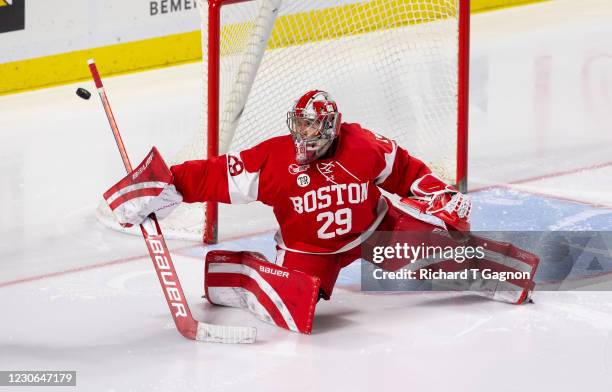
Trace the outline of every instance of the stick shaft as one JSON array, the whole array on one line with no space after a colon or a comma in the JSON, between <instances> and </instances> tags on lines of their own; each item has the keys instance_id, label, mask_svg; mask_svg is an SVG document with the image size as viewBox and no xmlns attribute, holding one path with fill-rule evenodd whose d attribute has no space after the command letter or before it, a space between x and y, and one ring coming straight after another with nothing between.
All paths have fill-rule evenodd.
<instances>
[{"instance_id":1,"label":"stick shaft","mask_svg":"<svg viewBox=\"0 0 612 392\"><path fill-rule=\"evenodd\" d=\"M110 126L126 170L128 173L132 171L132 167L124 144L120 133L108 99L101 79L95 63L93 60L88 60L88 65L103 105Z\"/></svg>"},{"instance_id":2,"label":"stick shaft","mask_svg":"<svg viewBox=\"0 0 612 392\"><path fill-rule=\"evenodd\" d=\"M201 341L227 343L254 343L257 331L251 327L232 327L198 322L193 318L160 227L155 214L151 214L140 226L141 231L154 266L167 303L178 331L187 338ZM89 59L88 63L91 74L96 86L125 168L128 173L132 172L132 167L114 116L100 76L94 61Z\"/></svg>"},{"instance_id":3,"label":"stick shaft","mask_svg":"<svg viewBox=\"0 0 612 392\"><path fill-rule=\"evenodd\" d=\"M195 339L197 331L197 323L193 318L186 299L160 227L155 214L151 214L149 218L140 225L141 231L161 285L169 308L179 332L187 338ZM88 65L107 117L111 129L126 170L129 174L133 170L124 144L101 79L94 60L89 60Z\"/></svg>"}]
</instances>

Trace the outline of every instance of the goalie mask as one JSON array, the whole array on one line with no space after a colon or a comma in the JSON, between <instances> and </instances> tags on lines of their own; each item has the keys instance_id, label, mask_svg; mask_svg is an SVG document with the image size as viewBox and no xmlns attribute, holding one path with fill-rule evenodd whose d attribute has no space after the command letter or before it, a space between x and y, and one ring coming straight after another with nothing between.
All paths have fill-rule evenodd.
<instances>
[{"instance_id":1,"label":"goalie mask","mask_svg":"<svg viewBox=\"0 0 612 392\"><path fill-rule=\"evenodd\" d=\"M300 164L304 164L309 163L321 157L328 151L339 132L341 115L338 111L336 103L328 93L318 90L312 90L300 97L293 107L291 111L287 113L287 123L295 145L296 151L296 161Z\"/></svg>"}]
</instances>

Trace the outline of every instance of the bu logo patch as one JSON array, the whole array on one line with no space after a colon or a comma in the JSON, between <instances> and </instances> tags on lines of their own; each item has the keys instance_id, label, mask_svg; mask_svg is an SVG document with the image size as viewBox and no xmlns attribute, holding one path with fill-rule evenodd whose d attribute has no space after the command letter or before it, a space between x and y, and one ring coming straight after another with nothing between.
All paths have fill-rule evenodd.
<instances>
[{"instance_id":1,"label":"bu logo patch","mask_svg":"<svg viewBox=\"0 0 612 392\"><path fill-rule=\"evenodd\" d=\"M25 29L25 0L0 0L0 33L21 30Z\"/></svg>"},{"instance_id":2,"label":"bu logo patch","mask_svg":"<svg viewBox=\"0 0 612 392\"><path fill-rule=\"evenodd\" d=\"M238 158L232 155L228 155L228 170L229 174L233 177L241 174L244 170L244 163Z\"/></svg>"}]
</instances>

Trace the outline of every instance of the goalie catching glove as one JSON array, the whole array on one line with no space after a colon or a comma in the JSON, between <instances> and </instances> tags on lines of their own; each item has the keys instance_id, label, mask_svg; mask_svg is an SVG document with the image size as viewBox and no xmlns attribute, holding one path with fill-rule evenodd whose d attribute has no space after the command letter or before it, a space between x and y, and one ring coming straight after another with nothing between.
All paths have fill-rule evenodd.
<instances>
[{"instance_id":1,"label":"goalie catching glove","mask_svg":"<svg viewBox=\"0 0 612 392\"><path fill-rule=\"evenodd\" d=\"M419 178L412 184L410 189L413 196L401 200L403 207L407 207L413 211L406 211L413 215L422 215L418 219L427 220L421 218L423 214L439 219L443 224L446 229L465 232L470 230L469 216L471 211L471 202L469 198L456 190L454 187L446 184L431 173Z\"/></svg>"},{"instance_id":2,"label":"goalie catching glove","mask_svg":"<svg viewBox=\"0 0 612 392\"><path fill-rule=\"evenodd\" d=\"M140 165L139 165L120 181L103 194L104 199L115 215L121 226L128 227L141 224L150 214L155 213L158 219L162 219L172 212L182 201L182 197L173 184L173 176L157 149L153 147Z\"/></svg>"}]
</instances>

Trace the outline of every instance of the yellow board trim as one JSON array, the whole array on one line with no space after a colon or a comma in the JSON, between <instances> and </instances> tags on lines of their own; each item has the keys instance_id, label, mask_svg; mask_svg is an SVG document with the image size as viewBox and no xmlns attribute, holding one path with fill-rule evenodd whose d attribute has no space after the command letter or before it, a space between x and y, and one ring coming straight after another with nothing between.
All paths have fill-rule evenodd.
<instances>
[{"instance_id":1,"label":"yellow board trim","mask_svg":"<svg viewBox=\"0 0 612 392\"><path fill-rule=\"evenodd\" d=\"M86 60L93 57L106 76L138 71L167 66L195 60L201 58L200 31L195 31L162 37L59 54L26 60L0 64L0 95L61 84L76 82L90 78Z\"/></svg>"},{"instance_id":2,"label":"yellow board trim","mask_svg":"<svg viewBox=\"0 0 612 392\"><path fill-rule=\"evenodd\" d=\"M82 81L90 78L86 64L87 59L95 58L105 76L141 71L200 60L202 56L200 31L196 31L107 46L0 64L0 95L22 92L29 90ZM317 30L301 31L301 34L279 34L276 28L272 33L269 48L282 47L320 40L330 36L329 32L320 29L326 24L311 23L310 26L317 26ZM380 11L378 0L366 5L357 3L340 7L349 9L349 14L366 12L376 18L376 22L368 30L401 26L403 21L394 20L390 12L373 12ZM328 9L280 18L279 22L282 28L294 30L306 24L295 19L325 20L333 17L335 11ZM550 0L472 0L470 10L474 13ZM439 5L437 9L427 9L427 17L431 20L439 19L444 13L444 6ZM344 34L357 28L356 18L349 18ZM411 0L397 0L393 3L409 3ZM300 38L288 41L287 36Z\"/></svg>"}]
</instances>

